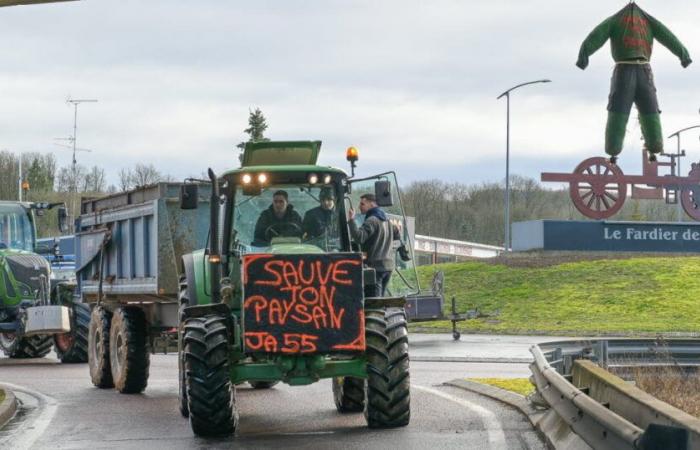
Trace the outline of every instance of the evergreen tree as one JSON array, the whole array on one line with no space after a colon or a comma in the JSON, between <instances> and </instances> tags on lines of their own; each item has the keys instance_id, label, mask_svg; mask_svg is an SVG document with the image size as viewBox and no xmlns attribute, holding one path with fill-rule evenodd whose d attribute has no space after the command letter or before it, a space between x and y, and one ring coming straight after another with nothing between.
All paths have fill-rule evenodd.
<instances>
[{"instance_id":1,"label":"evergreen tree","mask_svg":"<svg viewBox=\"0 0 700 450\"><path fill-rule=\"evenodd\" d=\"M248 127L243 131L249 135L248 142L262 142L269 141L269 139L263 136L268 127L266 120L262 112L258 107L253 111L249 111ZM242 142L237 145L237 148L244 150L246 142Z\"/></svg>"}]
</instances>

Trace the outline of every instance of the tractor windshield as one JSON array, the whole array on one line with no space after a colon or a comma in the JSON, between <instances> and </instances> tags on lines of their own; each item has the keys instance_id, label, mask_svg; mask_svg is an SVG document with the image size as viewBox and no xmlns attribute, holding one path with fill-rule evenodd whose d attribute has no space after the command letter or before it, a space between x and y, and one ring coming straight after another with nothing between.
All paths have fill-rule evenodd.
<instances>
[{"instance_id":1,"label":"tractor windshield","mask_svg":"<svg viewBox=\"0 0 700 450\"><path fill-rule=\"evenodd\" d=\"M22 206L17 204L0 204L0 250L9 248L22 250L33 251L34 245L34 237L31 220Z\"/></svg>"},{"instance_id":2,"label":"tractor windshield","mask_svg":"<svg viewBox=\"0 0 700 450\"><path fill-rule=\"evenodd\" d=\"M241 187L237 187L233 217L233 228L235 235L235 241L243 252L253 252L280 244L311 245L324 252L337 252L342 250L340 226L340 217L338 195L334 186L301 185L274 185L266 187L259 195L246 195Z\"/></svg>"}]
</instances>

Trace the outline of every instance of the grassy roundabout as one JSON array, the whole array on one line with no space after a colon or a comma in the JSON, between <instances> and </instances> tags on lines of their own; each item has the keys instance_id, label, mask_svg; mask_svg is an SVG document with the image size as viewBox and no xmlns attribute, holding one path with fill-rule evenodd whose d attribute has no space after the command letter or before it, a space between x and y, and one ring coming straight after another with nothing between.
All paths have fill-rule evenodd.
<instances>
[{"instance_id":1,"label":"grassy roundabout","mask_svg":"<svg viewBox=\"0 0 700 450\"><path fill-rule=\"evenodd\" d=\"M650 335L673 332L700 333L700 257L654 257L617 259L580 260L569 262L511 264L507 261L469 262L419 267L419 274L422 286L428 286L434 270L442 270L445 274L445 298L447 307L452 296L456 297L459 311L478 308L480 318L459 323L461 331L518 334ZM449 329L449 321L420 323L421 328Z\"/></svg>"}]
</instances>

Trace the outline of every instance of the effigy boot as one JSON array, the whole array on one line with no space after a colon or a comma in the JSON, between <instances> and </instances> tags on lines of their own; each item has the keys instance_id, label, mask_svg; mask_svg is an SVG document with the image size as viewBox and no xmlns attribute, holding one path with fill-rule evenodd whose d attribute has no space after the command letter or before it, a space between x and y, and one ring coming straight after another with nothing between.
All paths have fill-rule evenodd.
<instances>
[{"instance_id":1,"label":"effigy boot","mask_svg":"<svg viewBox=\"0 0 700 450\"><path fill-rule=\"evenodd\" d=\"M656 155L663 152L663 136L659 113L654 113L650 114L639 114L639 120L641 129L649 155L649 161L651 162L656 161Z\"/></svg>"},{"instance_id":2,"label":"effigy boot","mask_svg":"<svg viewBox=\"0 0 700 450\"><path fill-rule=\"evenodd\" d=\"M617 156L622 150L629 114L609 112L606 126L605 145L605 152L611 157L609 162L615 164L617 160Z\"/></svg>"}]
</instances>

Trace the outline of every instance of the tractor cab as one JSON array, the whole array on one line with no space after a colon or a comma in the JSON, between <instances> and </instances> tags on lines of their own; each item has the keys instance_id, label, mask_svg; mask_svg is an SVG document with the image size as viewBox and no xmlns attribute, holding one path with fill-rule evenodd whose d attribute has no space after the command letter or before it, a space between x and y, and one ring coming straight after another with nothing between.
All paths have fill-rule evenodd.
<instances>
[{"instance_id":1,"label":"tractor cab","mask_svg":"<svg viewBox=\"0 0 700 450\"><path fill-rule=\"evenodd\" d=\"M31 252L34 250L35 243L34 220L30 209L20 203L14 202L0 202L0 251L4 251L13 250Z\"/></svg>"}]
</instances>

